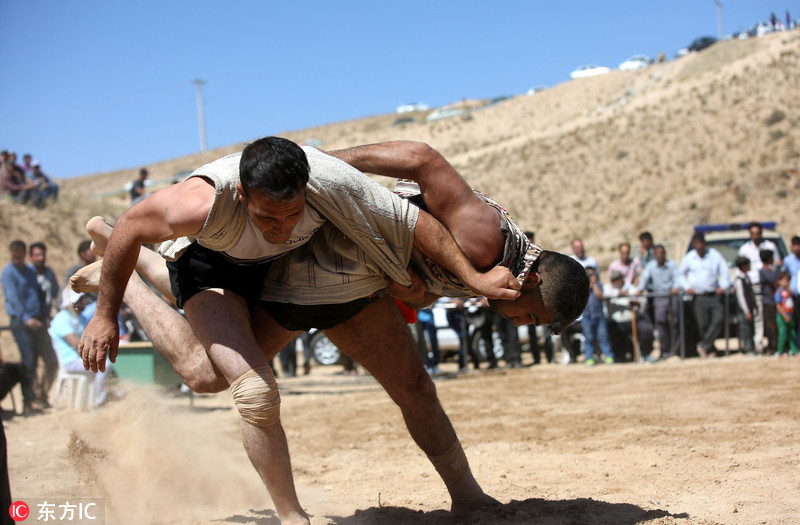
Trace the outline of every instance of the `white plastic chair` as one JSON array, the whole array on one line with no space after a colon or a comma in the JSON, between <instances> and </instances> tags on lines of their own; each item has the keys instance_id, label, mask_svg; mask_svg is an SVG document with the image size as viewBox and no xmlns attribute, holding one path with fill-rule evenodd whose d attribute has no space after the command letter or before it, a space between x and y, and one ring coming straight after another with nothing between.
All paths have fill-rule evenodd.
<instances>
[{"instance_id":1,"label":"white plastic chair","mask_svg":"<svg viewBox=\"0 0 800 525\"><path fill-rule=\"evenodd\" d=\"M77 408L83 410L90 410L94 409L94 383L95 379L94 374L87 374L72 372L65 370L62 363L60 354L54 347L54 351L57 357L59 366L58 374L55 383L55 389L53 402L52 404L54 413L58 410L62 399L62 391L66 391L67 408Z\"/></svg>"}]
</instances>

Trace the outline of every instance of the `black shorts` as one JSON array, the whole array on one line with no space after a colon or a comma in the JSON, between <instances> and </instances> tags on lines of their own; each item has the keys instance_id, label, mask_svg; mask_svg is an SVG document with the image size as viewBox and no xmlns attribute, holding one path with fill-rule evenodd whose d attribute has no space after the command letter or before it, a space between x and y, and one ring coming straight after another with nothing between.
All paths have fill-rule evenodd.
<instances>
[{"instance_id":1,"label":"black shorts","mask_svg":"<svg viewBox=\"0 0 800 525\"><path fill-rule=\"evenodd\" d=\"M340 304L308 305L301 305L268 301L261 301L260 305L284 328L291 331L299 330L307 331L313 328L324 330L330 329L351 319L370 303L383 295L379 293L371 296Z\"/></svg>"},{"instance_id":2,"label":"black shorts","mask_svg":"<svg viewBox=\"0 0 800 525\"><path fill-rule=\"evenodd\" d=\"M258 301L270 262L255 264L238 264L228 259L224 255L194 243L175 262L167 262L172 293L181 309L192 296L201 291L213 288L219 288L231 291L245 299L249 304Z\"/></svg>"}]
</instances>

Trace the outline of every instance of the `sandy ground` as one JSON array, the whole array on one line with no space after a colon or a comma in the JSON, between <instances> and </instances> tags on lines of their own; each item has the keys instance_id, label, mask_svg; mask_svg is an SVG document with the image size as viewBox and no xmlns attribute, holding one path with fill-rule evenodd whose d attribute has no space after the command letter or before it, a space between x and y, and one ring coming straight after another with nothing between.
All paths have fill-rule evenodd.
<instances>
[{"instance_id":1,"label":"sandy ground","mask_svg":"<svg viewBox=\"0 0 800 525\"><path fill-rule=\"evenodd\" d=\"M800 513L800 359L748 358L737 355L713 360L595 366L548 364L514 370L482 371L457 374L451 362L436 382L442 401L462 441L478 481L503 504L497 511L475 513L472 523L601 524L796 524ZM227 393L196 397L191 407L187 396L126 384L127 397L92 413L66 411L4 421L8 440L11 485L14 498L104 498L107 523L275 524L277 517L239 442L237 414ZM450 523L448 495L434 470L408 436L398 410L369 375L341 376L338 367L315 367L309 376L279 380L283 393L283 414L299 494L314 524Z\"/></svg>"}]
</instances>

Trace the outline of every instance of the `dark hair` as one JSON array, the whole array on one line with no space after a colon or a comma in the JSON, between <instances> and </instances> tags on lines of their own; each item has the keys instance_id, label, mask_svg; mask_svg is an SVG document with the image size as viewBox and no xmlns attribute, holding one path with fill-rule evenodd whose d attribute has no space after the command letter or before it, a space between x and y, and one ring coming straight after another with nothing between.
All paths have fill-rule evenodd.
<instances>
[{"instance_id":1,"label":"dark hair","mask_svg":"<svg viewBox=\"0 0 800 525\"><path fill-rule=\"evenodd\" d=\"M791 273L787 271L779 271L777 275L777 280L780 280L786 278L791 279Z\"/></svg>"},{"instance_id":2,"label":"dark hair","mask_svg":"<svg viewBox=\"0 0 800 525\"><path fill-rule=\"evenodd\" d=\"M34 242L36 243L32 243L29 247L29 254L32 254L34 249L39 249L46 253L47 250L46 245L42 242Z\"/></svg>"},{"instance_id":3,"label":"dark hair","mask_svg":"<svg viewBox=\"0 0 800 525\"><path fill-rule=\"evenodd\" d=\"M800 236L793 236L791 239L791 244L794 245L800 245Z\"/></svg>"},{"instance_id":4,"label":"dark hair","mask_svg":"<svg viewBox=\"0 0 800 525\"><path fill-rule=\"evenodd\" d=\"M653 249L654 251L658 249L664 250L666 253L666 250L663 244L658 244L653 247Z\"/></svg>"},{"instance_id":5,"label":"dark hair","mask_svg":"<svg viewBox=\"0 0 800 525\"><path fill-rule=\"evenodd\" d=\"M735 260L735 265L738 269L743 270L745 266L747 266L751 264L751 262L749 258L741 256L737 256Z\"/></svg>"},{"instance_id":6,"label":"dark hair","mask_svg":"<svg viewBox=\"0 0 800 525\"><path fill-rule=\"evenodd\" d=\"M701 241L704 245L706 242L704 233L701 232L697 232L693 235L691 241L693 245L696 240L697 240Z\"/></svg>"},{"instance_id":7,"label":"dark hair","mask_svg":"<svg viewBox=\"0 0 800 525\"><path fill-rule=\"evenodd\" d=\"M15 251L19 250L26 251L26 244L24 241L17 239L11 241L9 245L9 251Z\"/></svg>"},{"instance_id":8,"label":"dark hair","mask_svg":"<svg viewBox=\"0 0 800 525\"><path fill-rule=\"evenodd\" d=\"M250 144L243 151L240 162L239 171L240 179L245 195L251 190L262 191L272 198L281 201L289 201L295 199L300 192L305 188L309 178L310 168L305 152L295 143L279 137L264 137Z\"/></svg>"},{"instance_id":9,"label":"dark hair","mask_svg":"<svg viewBox=\"0 0 800 525\"><path fill-rule=\"evenodd\" d=\"M532 231L525 231L524 234L529 241L534 242L535 237L535 233Z\"/></svg>"},{"instance_id":10,"label":"dark hair","mask_svg":"<svg viewBox=\"0 0 800 525\"><path fill-rule=\"evenodd\" d=\"M770 250L760 250L759 255L761 262L766 264L770 264L775 261L774 260L774 253Z\"/></svg>"},{"instance_id":11,"label":"dark hair","mask_svg":"<svg viewBox=\"0 0 800 525\"><path fill-rule=\"evenodd\" d=\"M77 250L77 253L80 257L80 254L90 249L91 249L91 240L84 240L79 243Z\"/></svg>"},{"instance_id":12,"label":"dark hair","mask_svg":"<svg viewBox=\"0 0 800 525\"><path fill-rule=\"evenodd\" d=\"M551 251L543 251L536 264L538 273L543 277L540 289L544 306L555 310L555 315L549 327L551 333L557 335L565 328L581 315L588 301L590 286L589 280L585 269L579 262L566 255Z\"/></svg>"},{"instance_id":13,"label":"dark hair","mask_svg":"<svg viewBox=\"0 0 800 525\"><path fill-rule=\"evenodd\" d=\"M749 222L748 229L750 229L756 227L761 231L763 231L763 226L760 224L762 223L756 222L755 221L750 223Z\"/></svg>"},{"instance_id":14,"label":"dark hair","mask_svg":"<svg viewBox=\"0 0 800 525\"><path fill-rule=\"evenodd\" d=\"M653 241L653 238L650 232L645 231L645 232L640 233L639 238L640 241L646 240Z\"/></svg>"}]
</instances>

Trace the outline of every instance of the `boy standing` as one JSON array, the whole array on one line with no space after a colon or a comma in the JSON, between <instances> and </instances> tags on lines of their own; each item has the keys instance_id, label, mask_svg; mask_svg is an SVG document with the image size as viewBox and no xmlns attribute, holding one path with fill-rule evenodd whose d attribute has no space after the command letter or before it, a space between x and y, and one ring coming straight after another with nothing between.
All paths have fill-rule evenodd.
<instances>
[{"instance_id":1,"label":"boy standing","mask_svg":"<svg viewBox=\"0 0 800 525\"><path fill-rule=\"evenodd\" d=\"M788 339L791 355L797 355L798 351L796 340L796 332L793 318L794 310L794 302L789 289L789 284L792 276L787 272L782 271L778 275L778 288L774 297L777 311L776 320L778 331L777 356L782 357L784 354L784 347L788 337Z\"/></svg>"},{"instance_id":2,"label":"boy standing","mask_svg":"<svg viewBox=\"0 0 800 525\"><path fill-rule=\"evenodd\" d=\"M755 299L752 283L748 275L751 267L750 260L746 257L740 256L736 258L735 263L737 268L735 276L734 286L738 307L739 326L740 338L743 343L743 350L746 355L755 355L754 326L754 320L758 310Z\"/></svg>"},{"instance_id":3,"label":"boy standing","mask_svg":"<svg viewBox=\"0 0 800 525\"><path fill-rule=\"evenodd\" d=\"M770 355L775 353L777 338L777 331L776 318L777 312L774 298L777 287L778 270L774 264L774 256L772 251L768 250L761 250L760 257L763 265L759 272L759 278L762 289L764 328L765 334L767 338L767 346L764 353Z\"/></svg>"}]
</instances>

